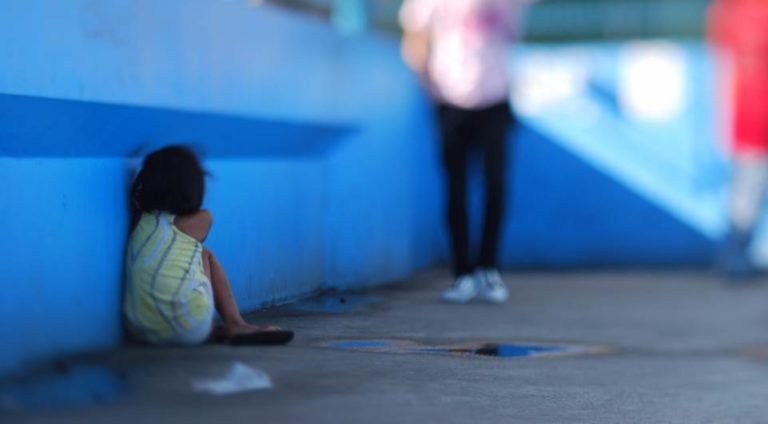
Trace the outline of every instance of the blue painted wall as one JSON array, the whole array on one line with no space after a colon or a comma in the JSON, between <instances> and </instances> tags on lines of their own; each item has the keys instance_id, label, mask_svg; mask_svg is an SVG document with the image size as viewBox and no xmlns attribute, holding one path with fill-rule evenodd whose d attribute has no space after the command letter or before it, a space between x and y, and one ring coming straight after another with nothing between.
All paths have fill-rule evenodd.
<instances>
[{"instance_id":1,"label":"blue painted wall","mask_svg":"<svg viewBox=\"0 0 768 424\"><path fill-rule=\"evenodd\" d=\"M720 109L715 106L713 65L706 45L693 42L632 42L525 46L514 51L512 68L516 77L513 95L524 123L513 160L516 168L509 172L514 184L510 195L513 199L505 236L504 260L508 266L699 266L711 264L726 229L725 208L728 176L727 141L722 139ZM638 102L645 112L633 112L633 102ZM665 100L675 97L674 108ZM642 94L633 100L629 93Z\"/></svg>"},{"instance_id":2,"label":"blue painted wall","mask_svg":"<svg viewBox=\"0 0 768 424\"><path fill-rule=\"evenodd\" d=\"M119 300L120 271L126 221L124 196L120 189L126 180L126 164L122 159L4 158L0 159L0 192L3 200L0 209L0 253L0 272L7 276L0 285L5 292L0 298L0 335L3 347L0 351L0 373L7 373L23 363L49 358L54 354L112 346L118 342L120 336L116 311Z\"/></svg>"},{"instance_id":3,"label":"blue painted wall","mask_svg":"<svg viewBox=\"0 0 768 424\"><path fill-rule=\"evenodd\" d=\"M509 190L511 199L503 241L504 261L508 267L561 268L664 266L668 267L705 266L711 263L717 242L687 221L681 220L662 204L655 202L599 167L594 166L550 137L529 127L516 141L516 168L510 171L514 187Z\"/></svg>"},{"instance_id":4,"label":"blue painted wall","mask_svg":"<svg viewBox=\"0 0 768 424\"><path fill-rule=\"evenodd\" d=\"M536 74L565 93L543 105L523 110L527 124L591 167L618 181L630 190L713 240L720 237L726 225L723 212L729 165L726 153L728 141L723 139L721 108L716 107L715 88L712 61L706 46L699 42L654 42L577 44L573 45L530 46L518 52L516 63L521 74ZM641 75L634 74L636 86L655 94L641 98L646 108L665 108L665 99L680 96L678 107L653 119L639 117L632 113L628 99L631 88L622 89L622 74L630 73L632 65L639 63L643 66ZM530 79L523 76L518 85L531 84L541 86ZM518 96L521 104L525 96Z\"/></svg>"},{"instance_id":5,"label":"blue painted wall","mask_svg":"<svg viewBox=\"0 0 768 424\"><path fill-rule=\"evenodd\" d=\"M0 214L0 271L15 277L0 282L0 374L63 354L113 347L118 343L122 252L126 236L126 191L140 156L166 143L184 141L202 152L211 177L206 205L215 213L215 225L208 242L229 272L238 301L244 310L305 296L323 288L353 288L389 282L410 275L415 269L440 261L444 252L440 225L421 226L438 207L434 146L422 142L432 134L425 103L416 81L400 62L396 40L370 36L349 38L339 35L324 22L249 3L188 0L157 2L112 0L59 2L16 0L0 4L0 197L4 198Z\"/></svg>"}]
</instances>

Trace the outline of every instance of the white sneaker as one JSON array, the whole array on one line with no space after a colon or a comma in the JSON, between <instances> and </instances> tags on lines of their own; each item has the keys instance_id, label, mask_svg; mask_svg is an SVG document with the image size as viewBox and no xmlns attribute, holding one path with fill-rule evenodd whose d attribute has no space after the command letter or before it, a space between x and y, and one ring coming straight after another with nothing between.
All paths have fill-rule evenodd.
<instances>
[{"instance_id":1,"label":"white sneaker","mask_svg":"<svg viewBox=\"0 0 768 424\"><path fill-rule=\"evenodd\" d=\"M479 294L482 299L490 303L499 304L506 302L509 297L509 292L505 284L499 271L495 269L486 269L478 271L477 279L480 287L479 290Z\"/></svg>"},{"instance_id":2,"label":"white sneaker","mask_svg":"<svg viewBox=\"0 0 768 424\"><path fill-rule=\"evenodd\" d=\"M452 287L443 292L443 300L450 303L468 303L478 295L478 285L474 275L465 275L456 279Z\"/></svg>"}]
</instances>

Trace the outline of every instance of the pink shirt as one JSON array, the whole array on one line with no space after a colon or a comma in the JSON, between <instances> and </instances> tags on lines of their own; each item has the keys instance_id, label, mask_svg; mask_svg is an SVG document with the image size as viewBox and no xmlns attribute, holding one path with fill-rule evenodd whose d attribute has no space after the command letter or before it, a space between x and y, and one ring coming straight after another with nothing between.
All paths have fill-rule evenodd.
<instances>
[{"instance_id":1,"label":"pink shirt","mask_svg":"<svg viewBox=\"0 0 768 424\"><path fill-rule=\"evenodd\" d=\"M508 71L506 62L509 45L520 33L519 18L526 0L406 0L400 12L401 25L408 32L428 32L430 39L430 54L427 71L432 93L437 100L468 109L482 108L509 99Z\"/></svg>"}]
</instances>

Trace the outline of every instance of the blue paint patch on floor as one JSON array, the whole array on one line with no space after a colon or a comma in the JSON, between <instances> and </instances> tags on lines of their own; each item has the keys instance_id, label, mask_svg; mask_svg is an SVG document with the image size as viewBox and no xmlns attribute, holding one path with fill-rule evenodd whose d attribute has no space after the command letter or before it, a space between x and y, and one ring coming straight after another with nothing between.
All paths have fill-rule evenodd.
<instances>
[{"instance_id":1,"label":"blue paint patch on floor","mask_svg":"<svg viewBox=\"0 0 768 424\"><path fill-rule=\"evenodd\" d=\"M483 346L473 352L475 355L492 356L497 356L500 358L516 358L539 355L546 353L566 353L569 351L569 347L559 346L548 346L526 345L499 344L497 345L491 345Z\"/></svg>"},{"instance_id":2,"label":"blue paint patch on floor","mask_svg":"<svg viewBox=\"0 0 768 424\"><path fill-rule=\"evenodd\" d=\"M347 313L356 312L373 306L383 302L383 298L373 296L357 295L326 295L288 305L287 309L292 311L324 313Z\"/></svg>"},{"instance_id":3,"label":"blue paint patch on floor","mask_svg":"<svg viewBox=\"0 0 768 424\"><path fill-rule=\"evenodd\" d=\"M597 346L587 346L567 344L504 343L465 343L442 345L428 345L409 340L345 340L325 343L322 347L363 352L389 353L402 354L431 354L470 357L525 358L534 358L606 354L610 352L608 348Z\"/></svg>"},{"instance_id":4,"label":"blue paint patch on floor","mask_svg":"<svg viewBox=\"0 0 768 424\"><path fill-rule=\"evenodd\" d=\"M118 373L106 367L89 365L77 365L34 376L10 383L0 388L0 410L45 410L98 405L116 402L123 395L125 388L125 381Z\"/></svg>"}]
</instances>

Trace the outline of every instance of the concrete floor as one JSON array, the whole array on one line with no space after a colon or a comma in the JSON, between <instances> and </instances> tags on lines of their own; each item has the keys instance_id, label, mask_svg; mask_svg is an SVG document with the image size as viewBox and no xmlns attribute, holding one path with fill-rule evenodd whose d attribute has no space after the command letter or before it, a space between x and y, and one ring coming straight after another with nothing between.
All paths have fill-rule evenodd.
<instances>
[{"instance_id":1,"label":"concrete floor","mask_svg":"<svg viewBox=\"0 0 768 424\"><path fill-rule=\"evenodd\" d=\"M434 271L422 274L412 281L373 292L385 300L381 305L341 314L273 311L252 315L250 321L276 323L297 330L296 342L285 348L235 348L212 346L190 349L129 349L82 359L115 368L125 377L125 393L118 402L106 405L47 411L0 412L0 423L219 423L459 423L478 422L523 423L768 423L768 349L768 312L768 286L726 287L714 277L705 273L645 272L510 273L512 300L502 308L484 305L452 306L438 302L438 293L448 280L446 272ZM317 346L326 340L400 338L437 343L472 341L521 341L561 342L606 346L616 350L609 355L539 359L508 359L336 351ZM265 371L274 379L275 389L222 397L193 393L190 380L220 374L236 359Z\"/></svg>"}]
</instances>

